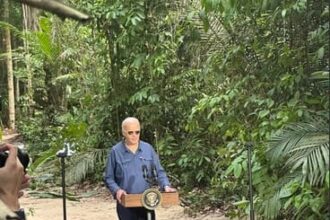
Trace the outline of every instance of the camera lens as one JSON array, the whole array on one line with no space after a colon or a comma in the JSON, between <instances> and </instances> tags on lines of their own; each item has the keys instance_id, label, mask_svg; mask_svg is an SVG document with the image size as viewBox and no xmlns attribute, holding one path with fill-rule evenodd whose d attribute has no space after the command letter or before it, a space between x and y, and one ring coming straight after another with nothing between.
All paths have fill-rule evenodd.
<instances>
[{"instance_id":1,"label":"camera lens","mask_svg":"<svg viewBox=\"0 0 330 220\"><path fill-rule=\"evenodd\" d=\"M24 168L25 171L28 166L30 159L29 161L29 157L27 153L18 148L17 156L22 164ZM0 167L3 167L4 166L6 161L8 157L8 153L6 152L0 152Z\"/></svg>"},{"instance_id":2,"label":"camera lens","mask_svg":"<svg viewBox=\"0 0 330 220\"><path fill-rule=\"evenodd\" d=\"M8 153L4 152L0 152L0 167L3 167L5 164L6 160L8 156Z\"/></svg>"}]
</instances>

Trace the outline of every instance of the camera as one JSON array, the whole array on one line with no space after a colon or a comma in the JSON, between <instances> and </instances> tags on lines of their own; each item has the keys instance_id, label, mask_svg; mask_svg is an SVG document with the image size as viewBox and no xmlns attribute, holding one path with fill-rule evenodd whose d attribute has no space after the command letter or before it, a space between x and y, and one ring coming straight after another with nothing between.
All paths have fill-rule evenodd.
<instances>
[{"instance_id":1,"label":"camera","mask_svg":"<svg viewBox=\"0 0 330 220\"><path fill-rule=\"evenodd\" d=\"M24 168L24 171L26 171L26 169L28 166L30 160L28 154L19 148L18 149L17 156L19 159ZM8 152L0 152L0 168L4 166L6 161L8 157Z\"/></svg>"}]
</instances>

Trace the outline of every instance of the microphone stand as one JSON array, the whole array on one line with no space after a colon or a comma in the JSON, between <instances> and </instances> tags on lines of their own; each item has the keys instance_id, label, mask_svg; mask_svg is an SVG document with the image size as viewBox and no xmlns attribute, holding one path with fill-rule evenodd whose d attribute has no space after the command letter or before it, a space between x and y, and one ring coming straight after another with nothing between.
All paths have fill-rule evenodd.
<instances>
[{"instance_id":1,"label":"microphone stand","mask_svg":"<svg viewBox=\"0 0 330 220\"><path fill-rule=\"evenodd\" d=\"M147 213L147 220L152 220L152 216L151 211L148 210Z\"/></svg>"},{"instance_id":2,"label":"microphone stand","mask_svg":"<svg viewBox=\"0 0 330 220\"><path fill-rule=\"evenodd\" d=\"M61 166L62 184L62 189L63 207L63 219L66 220L67 220L66 209L66 198L65 181L65 158L71 156L72 156L73 151L71 150L70 149L70 144L68 143L64 143L64 148L56 153L56 156L60 158L61 158Z\"/></svg>"}]
</instances>

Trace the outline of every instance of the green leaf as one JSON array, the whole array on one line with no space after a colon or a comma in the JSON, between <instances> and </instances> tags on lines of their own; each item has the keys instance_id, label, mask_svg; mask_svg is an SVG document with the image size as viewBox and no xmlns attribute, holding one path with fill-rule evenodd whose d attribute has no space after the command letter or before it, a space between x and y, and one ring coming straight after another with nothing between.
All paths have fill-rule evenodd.
<instances>
[{"instance_id":1,"label":"green leaf","mask_svg":"<svg viewBox=\"0 0 330 220\"><path fill-rule=\"evenodd\" d=\"M134 60L132 64L132 68L133 67L138 69L140 66L141 68L141 66L145 59L146 55L145 53L141 53L141 54L136 55Z\"/></svg>"},{"instance_id":2,"label":"green leaf","mask_svg":"<svg viewBox=\"0 0 330 220\"><path fill-rule=\"evenodd\" d=\"M236 178L240 177L242 170L242 166L240 164L236 164L234 167L234 175Z\"/></svg>"},{"instance_id":3,"label":"green leaf","mask_svg":"<svg viewBox=\"0 0 330 220\"><path fill-rule=\"evenodd\" d=\"M259 112L259 115L258 113L259 118L263 118L267 116L270 112L268 109L267 110L263 110Z\"/></svg>"},{"instance_id":4,"label":"green leaf","mask_svg":"<svg viewBox=\"0 0 330 220\"><path fill-rule=\"evenodd\" d=\"M242 205L249 204L249 200L243 200L236 202L232 203L233 205L238 206Z\"/></svg>"},{"instance_id":5,"label":"green leaf","mask_svg":"<svg viewBox=\"0 0 330 220\"><path fill-rule=\"evenodd\" d=\"M51 148L50 149L41 153L40 157L38 157L38 159L33 162L29 168L32 172L38 167L42 166L45 163L51 159L53 159L55 157L56 153L58 150L59 149Z\"/></svg>"},{"instance_id":6,"label":"green leaf","mask_svg":"<svg viewBox=\"0 0 330 220\"><path fill-rule=\"evenodd\" d=\"M329 79L329 71L315 71L317 72L313 72L311 75L311 79Z\"/></svg>"},{"instance_id":7,"label":"green leaf","mask_svg":"<svg viewBox=\"0 0 330 220\"><path fill-rule=\"evenodd\" d=\"M322 47L318 49L317 54L318 59L323 59L325 50L324 51L324 47Z\"/></svg>"}]
</instances>

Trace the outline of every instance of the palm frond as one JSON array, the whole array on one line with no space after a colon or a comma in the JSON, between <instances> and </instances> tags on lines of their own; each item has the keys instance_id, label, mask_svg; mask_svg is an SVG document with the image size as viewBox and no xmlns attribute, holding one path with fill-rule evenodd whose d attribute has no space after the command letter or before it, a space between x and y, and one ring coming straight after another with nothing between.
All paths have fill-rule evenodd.
<instances>
[{"instance_id":1,"label":"palm frond","mask_svg":"<svg viewBox=\"0 0 330 220\"><path fill-rule=\"evenodd\" d=\"M284 205L283 202L287 201L287 198L292 196L295 192L295 189L291 187L293 186L291 185L298 183L298 184L301 182L302 178L301 172L297 171L293 172L289 172L284 175L286 176L284 176L275 182L274 182L272 186L268 188L263 192L266 196L266 200L261 205L261 209L266 219L277 219L280 213L280 212Z\"/></svg>"},{"instance_id":2,"label":"palm frond","mask_svg":"<svg viewBox=\"0 0 330 220\"><path fill-rule=\"evenodd\" d=\"M53 147L49 149L48 150L41 153L40 157L39 157L33 162L29 168L32 172L34 171L38 168L42 169L44 164L45 164L49 161L50 161L55 158L56 153L58 149L57 149ZM47 169L46 167L45 169Z\"/></svg>"},{"instance_id":3,"label":"palm frond","mask_svg":"<svg viewBox=\"0 0 330 220\"><path fill-rule=\"evenodd\" d=\"M273 195L275 196L271 197L265 201L264 202L263 207L264 205L264 213L266 218L269 219L275 219L278 215L280 211L281 207L280 196L280 191L278 191Z\"/></svg>"},{"instance_id":4,"label":"palm frond","mask_svg":"<svg viewBox=\"0 0 330 220\"><path fill-rule=\"evenodd\" d=\"M102 164L100 165L104 165L106 160L107 150L103 149L93 149L93 151L84 152L74 157L71 162L72 165L68 167L68 170L66 174L66 178L69 185L70 184L80 182L86 179L87 175L95 171L96 166Z\"/></svg>"},{"instance_id":5,"label":"palm frond","mask_svg":"<svg viewBox=\"0 0 330 220\"><path fill-rule=\"evenodd\" d=\"M281 133L271 138L267 154L273 163L278 164L284 164L283 169L286 169L291 172L301 169L302 174L304 177L304 181L308 180L311 185L319 185L324 183L325 178L329 165L329 132L328 119L319 117L312 119L314 121L292 124L284 128Z\"/></svg>"}]
</instances>

